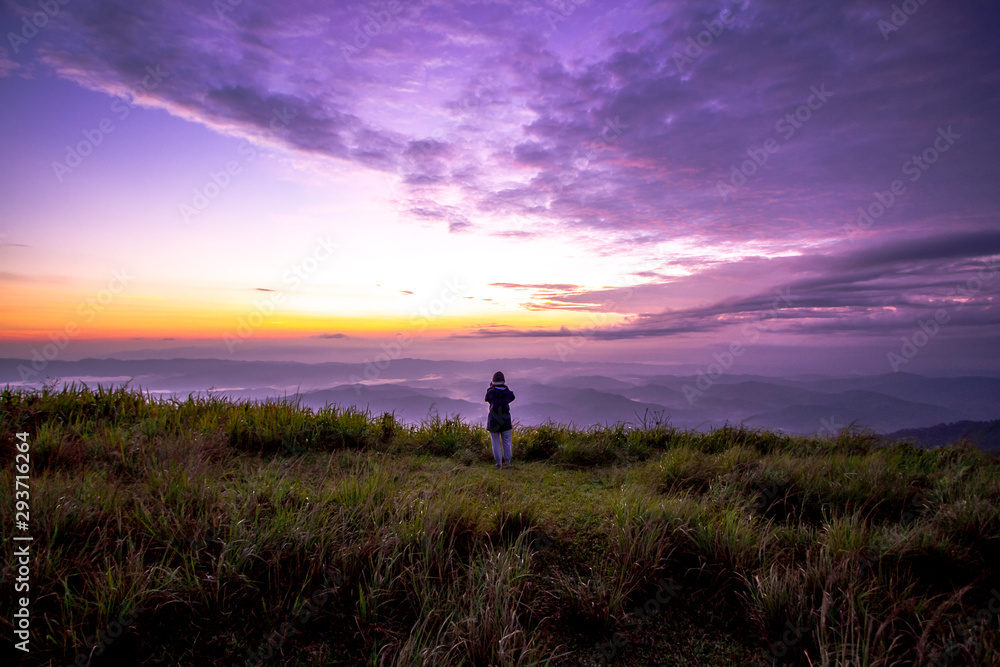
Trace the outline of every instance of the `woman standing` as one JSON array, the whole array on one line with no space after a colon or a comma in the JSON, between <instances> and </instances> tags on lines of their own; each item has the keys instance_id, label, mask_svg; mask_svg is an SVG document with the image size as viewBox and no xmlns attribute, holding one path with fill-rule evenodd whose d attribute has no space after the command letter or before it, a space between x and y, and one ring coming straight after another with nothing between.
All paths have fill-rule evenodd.
<instances>
[{"instance_id":1,"label":"woman standing","mask_svg":"<svg viewBox=\"0 0 1000 667\"><path fill-rule=\"evenodd\" d=\"M490 432L496 468L501 469L504 463L509 467L512 459L512 421L508 405L515 399L515 395L506 385L503 373L498 371L493 375L493 379L486 393L485 401L491 404L486 429Z\"/></svg>"}]
</instances>

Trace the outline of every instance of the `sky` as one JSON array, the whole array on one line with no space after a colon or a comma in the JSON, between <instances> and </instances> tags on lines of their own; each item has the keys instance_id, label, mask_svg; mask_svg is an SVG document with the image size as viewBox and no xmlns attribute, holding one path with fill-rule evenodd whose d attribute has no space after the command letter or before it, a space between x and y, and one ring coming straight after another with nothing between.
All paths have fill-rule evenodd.
<instances>
[{"instance_id":1,"label":"sky","mask_svg":"<svg viewBox=\"0 0 1000 667\"><path fill-rule=\"evenodd\" d=\"M660 363L695 372L1000 374L1000 129L1000 8L994 2L733 0L664 2L396 0L387 2L123 0L2 0L0 30L0 356L46 360L106 356L369 361L402 357L469 359L527 357Z\"/></svg>"}]
</instances>

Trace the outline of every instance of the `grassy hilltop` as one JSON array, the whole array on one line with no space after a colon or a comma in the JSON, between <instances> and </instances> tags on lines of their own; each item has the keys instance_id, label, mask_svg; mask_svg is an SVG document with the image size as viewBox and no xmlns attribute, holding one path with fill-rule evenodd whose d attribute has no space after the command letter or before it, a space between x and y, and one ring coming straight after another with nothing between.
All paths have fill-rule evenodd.
<instances>
[{"instance_id":1,"label":"grassy hilltop","mask_svg":"<svg viewBox=\"0 0 1000 667\"><path fill-rule=\"evenodd\" d=\"M8 492L0 508L5 548L1 621L4 664L101 665L765 665L1000 665L1000 461L971 447L954 446L928 451L850 431L833 438L802 438L732 427L705 434L677 430L657 420L638 430L619 425L580 431L553 425L514 429L514 468L495 470L485 430L457 419L430 419L417 427L347 409L313 411L282 403L236 403L212 398L160 402L130 389L0 391L0 484L14 490L17 432L30 434L31 654L13 650L15 502Z\"/></svg>"}]
</instances>

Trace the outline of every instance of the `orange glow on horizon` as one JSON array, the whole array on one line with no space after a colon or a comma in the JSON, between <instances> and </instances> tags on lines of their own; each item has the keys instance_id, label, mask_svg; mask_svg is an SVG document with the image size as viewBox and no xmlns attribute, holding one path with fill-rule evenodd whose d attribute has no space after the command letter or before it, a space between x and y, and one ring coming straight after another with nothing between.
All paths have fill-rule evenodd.
<instances>
[{"instance_id":1,"label":"orange glow on horizon","mask_svg":"<svg viewBox=\"0 0 1000 667\"><path fill-rule=\"evenodd\" d=\"M15 293L0 306L0 339L15 341L38 340L64 335L72 338L99 339L156 338L201 339L227 336L281 338L342 334L349 337L390 338L400 335L440 337L482 329L556 330L562 327L576 330L594 326L592 314L586 311L521 309L511 310L479 305L460 314L417 312L412 315L322 314L280 310L262 298L255 303L193 302L184 303L155 296L116 295L110 299L106 296L70 294L65 292L40 294L41 290L26 289ZM599 321L605 325L614 318L601 317Z\"/></svg>"}]
</instances>

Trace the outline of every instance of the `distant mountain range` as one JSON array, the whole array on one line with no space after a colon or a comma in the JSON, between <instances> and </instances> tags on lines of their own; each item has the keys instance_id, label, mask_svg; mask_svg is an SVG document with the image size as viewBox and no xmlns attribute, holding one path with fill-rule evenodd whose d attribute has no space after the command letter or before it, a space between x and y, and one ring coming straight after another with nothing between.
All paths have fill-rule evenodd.
<instances>
[{"instance_id":1,"label":"distant mountain range","mask_svg":"<svg viewBox=\"0 0 1000 667\"><path fill-rule=\"evenodd\" d=\"M956 433L975 433L985 442L995 442L1000 409L1000 378L978 376L933 378L904 373L843 377L804 376L787 378L726 374L709 382L699 377L667 374L663 366L633 363L574 363L535 359L506 359L475 362L398 359L375 365L336 363L254 362L213 359L129 360L110 359L52 360L43 366L20 359L0 359L0 385L37 386L46 379L118 385L127 382L154 395L183 397L191 393L222 395L236 399L284 398L315 408L330 404L394 413L401 419L415 424L434 412L444 416L460 415L470 421L484 421L487 409L483 396L494 371L503 370L517 398L511 408L516 421L528 425L551 421L580 427L621 422L640 423L663 419L678 427L701 430L742 423L753 427L793 433L835 433L847 425L939 444ZM992 426L962 425L970 422L991 422Z\"/></svg>"},{"instance_id":2,"label":"distant mountain range","mask_svg":"<svg viewBox=\"0 0 1000 667\"><path fill-rule=\"evenodd\" d=\"M889 434L890 438L898 440L907 439L912 440L916 445L927 448L936 447L958 442L965 441L982 449L1000 452L1000 419L986 422L978 422L966 421L916 429L905 429Z\"/></svg>"}]
</instances>

